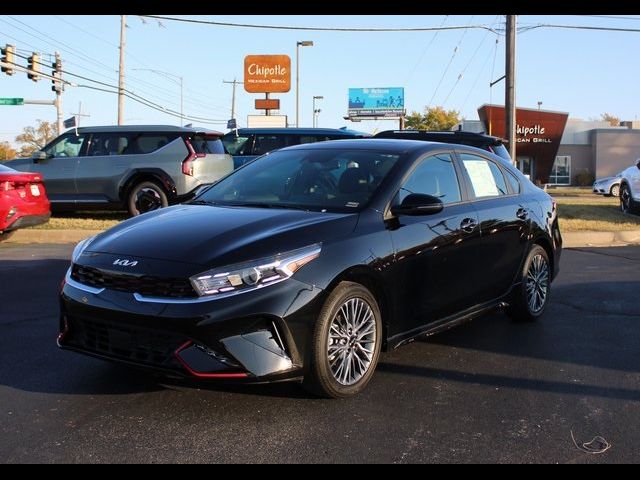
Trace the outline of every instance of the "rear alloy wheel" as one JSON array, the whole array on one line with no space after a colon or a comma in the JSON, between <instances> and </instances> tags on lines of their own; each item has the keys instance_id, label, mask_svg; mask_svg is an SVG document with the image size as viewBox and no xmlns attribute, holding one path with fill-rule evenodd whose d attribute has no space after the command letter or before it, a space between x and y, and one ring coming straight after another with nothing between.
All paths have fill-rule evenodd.
<instances>
[{"instance_id":1,"label":"rear alloy wheel","mask_svg":"<svg viewBox=\"0 0 640 480\"><path fill-rule=\"evenodd\" d=\"M127 206L132 217L168 206L168 199L163 187L152 181L144 181L134 186L129 193Z\"/></svg>"},{"instance_id":2,"label":"rear alloy wheel","mask_svg":"<svg viewBox=\"0 0 640 480\"><path fill-rule=\"evenodd\" d=\"M637 212L636 206L631 194L629 187L625 184L620 187L620 205L622 213L630 213L632 214Z\"/></svg>"},{"instance_id":3,"label":"rear alloy wheel","mask_svg":"<svg viewBox=\"0 0 640 480\"><path fill-rule=\"evenodd\" d=\"M324 304L314 331L309 372L305 377L303 385L309 391L320 396L334 398L343 398L358 394L365 388L374 373L380 353L382 336L381 315L376 301L370 291L360 284L349 282L341 282L331 294Z\"/></svg>"},{"instance_id":4,"label":"rear alloy wheel","mask_svg":"<svg viewBox=\"0 0 640 480\"><path fill-rule=\"evenodd\" d=\"M550 293L551 279L551 268L549 258L544 248L537 244L532 247L525 262L522 272L521 281L514 294L510 305L506 313L515 321L535 321L543 314L547 306Z\"/></svg>"},{"instance_id":5,"label":"rear alloy wheel","mask_svg":"<svg viewBox=\"0 0 640 480\"><path fill-rule=\"evenodd\" d=\"M619 197L620 192L620 188L619 184L615 184L611 187L610 191L610 195L614 197Z\"/></svg>"}]
</instances>

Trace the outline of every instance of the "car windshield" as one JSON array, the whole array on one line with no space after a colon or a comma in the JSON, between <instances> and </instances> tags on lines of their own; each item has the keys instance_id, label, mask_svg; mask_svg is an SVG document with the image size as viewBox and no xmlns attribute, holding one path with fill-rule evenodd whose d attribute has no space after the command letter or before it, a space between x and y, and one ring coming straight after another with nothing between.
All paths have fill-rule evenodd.
<instances>
[{"instance_id":1,"label":"car windshield","mask_svg":"<svg viewBox=\"0 0 640 480\"><path fill-rule=\"evenodd\" d=\"M399 159L400 155L368 150L306 149L295 149L276 152L264 156L238 170L208 189L195 199L194 203L204 203L271 208L295 208L309 210L339 212L349 212L358 211L365 207L382 181Z\"/></svg>"}]
</instances>

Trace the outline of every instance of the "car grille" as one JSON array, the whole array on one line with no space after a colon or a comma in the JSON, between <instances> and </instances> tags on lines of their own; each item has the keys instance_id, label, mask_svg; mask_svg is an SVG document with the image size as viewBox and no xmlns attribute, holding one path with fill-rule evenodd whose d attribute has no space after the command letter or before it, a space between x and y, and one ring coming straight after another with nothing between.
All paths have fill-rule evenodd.
<instances>
[{"instance_id":1,"label":"car grille","mask_svg":"<svg viewBox=\"0 0 640 480\"><path fill-rule=\"evenodd\" d=\"M133 275L110 272L91 267L74 264L71 276L73 280L85 285L98 288L102 288L133 293L137 293L144 296L153 297L186 298L193 298L198 296L188 279Z\"/></svg>"},{"instance_id":2,"label":"car grille","mask_svg":"<svg viewBox=\"0 0 640 480\"><path fill-rule=\"evenodd\" d=\"M118 359L141 364L181 370L181 366L173 354L180 346L186 342L187 338L169 332L165 332L125 325L106 323L98 321L75 317L67 317L69 328L68 344L86 351Z\"/></svg>"}]
</instances>

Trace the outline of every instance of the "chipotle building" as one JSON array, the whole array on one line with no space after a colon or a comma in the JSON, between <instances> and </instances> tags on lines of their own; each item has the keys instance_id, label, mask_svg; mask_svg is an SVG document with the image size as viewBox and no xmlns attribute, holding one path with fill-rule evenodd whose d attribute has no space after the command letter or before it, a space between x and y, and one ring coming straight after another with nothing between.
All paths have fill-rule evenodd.
<instances>
[{"instance_id":1,"label":"chipotle building","mask_svg":"<svg viewBox=\"0 0 640 480\"><path fill-rule=\"evenodd\" d=\"M516 108L516 163L518 168L533 181L539 184L556 183L563 184L571 182L570 167L557 157L561 141L568 117L568 113L534 109ZM483 105L478 110L480 120L484 127L484 131L491 135L506 139L505 124L505 106L491 105Z\"/></svg>"}]
</instances>

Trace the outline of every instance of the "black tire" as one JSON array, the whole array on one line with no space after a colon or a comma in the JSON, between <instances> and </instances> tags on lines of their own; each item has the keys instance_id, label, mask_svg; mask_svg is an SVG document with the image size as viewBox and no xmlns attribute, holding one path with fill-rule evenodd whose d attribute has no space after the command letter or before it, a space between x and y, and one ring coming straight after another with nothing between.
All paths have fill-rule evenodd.
<instances>
[{"instance_id":1,"label":"black tire","mask_svg":"<svg viewBox=\"0 0 640 480\"><path fill-rule=\"evenodd\" d=\"M135 216L165 207L169 204L167 195L164 189L157 183L153 181L144 181L134 185L129 191L127 198L127 207L131 216Z\"/></svg>"},{"instance_id":2,"label":"black tire","mask_svg":"<svg viewBox=\"0 0 640 480\"><path fill-rule=\"evenodd\" d=\"M611 188L609 194L610 196L615 197L619 197L620 191L620 185L618 184L614 184Z\"/></svg>"},{"instance_id":3,"label":"black tire","mask_svg":"<svg viewBox=\"0 0 640 480\"><path fill-rule=\"evenodd\" d=\"M552 271L552 267L546 250L539 245L534 244L529 253L524 263L519 284L513 293L510 304L506 311L507 314L512 320L520 322L530 322L535 321L542 316L548 304L551 290Z\"/></svg>"},{"instance_id":4,"label":"black tire","mask_svg":"<svg viewBox=\"0 0 640 480\"><path fill-rule=\"evenodd\" d=\"M376 300L369 290L360 284L346 281L340 283L327 298L320 313L313 332L309 358L310 364L305 375L303 386L307 391L319 396L329 398L344 398L356 395L364 389L372 378L379 358L382 341L382 327L381 314ZM354 324L366 318L370 319L361 328L354 331L342 329L347 326L344 308L360 308L361 316L355 315ZM336 340L338 331L351 334L350 339L345 336L341 341ZM356 342L358 336L372 330L375 325L375 330L364 337L361 342ZM330 361L330 346L334 352L333 362ZM370 358L364 351L371 350ZM349 364L349 370L340 367ZM339 379L345 371L345 379ZM363 344L367 344L370 348L364 349ZM330 340L330 333L334 334Z\"/></svg>"},{"instance_id":5,"label":"black tire","mask_svg":"<svg viewBox=\"0 0 640 480\"><path fill-rule=\"evenodd\" d=\"M638 213L638 209L636 204L631 195L630 187L626 184L622 184L620 188L620 207L622 212L626 214L633 214Z\"/></svg>"},{"instance_id":6,"label":"black tire","mask_svg":"<svg viewBox=\"0 0 640 480\"><path fill-rule=\"evenodd\" d=\"M15 232L13 231L8 232L0 233L0 242L5 241L11 238Z\"/></svg>"}]
</instances>

